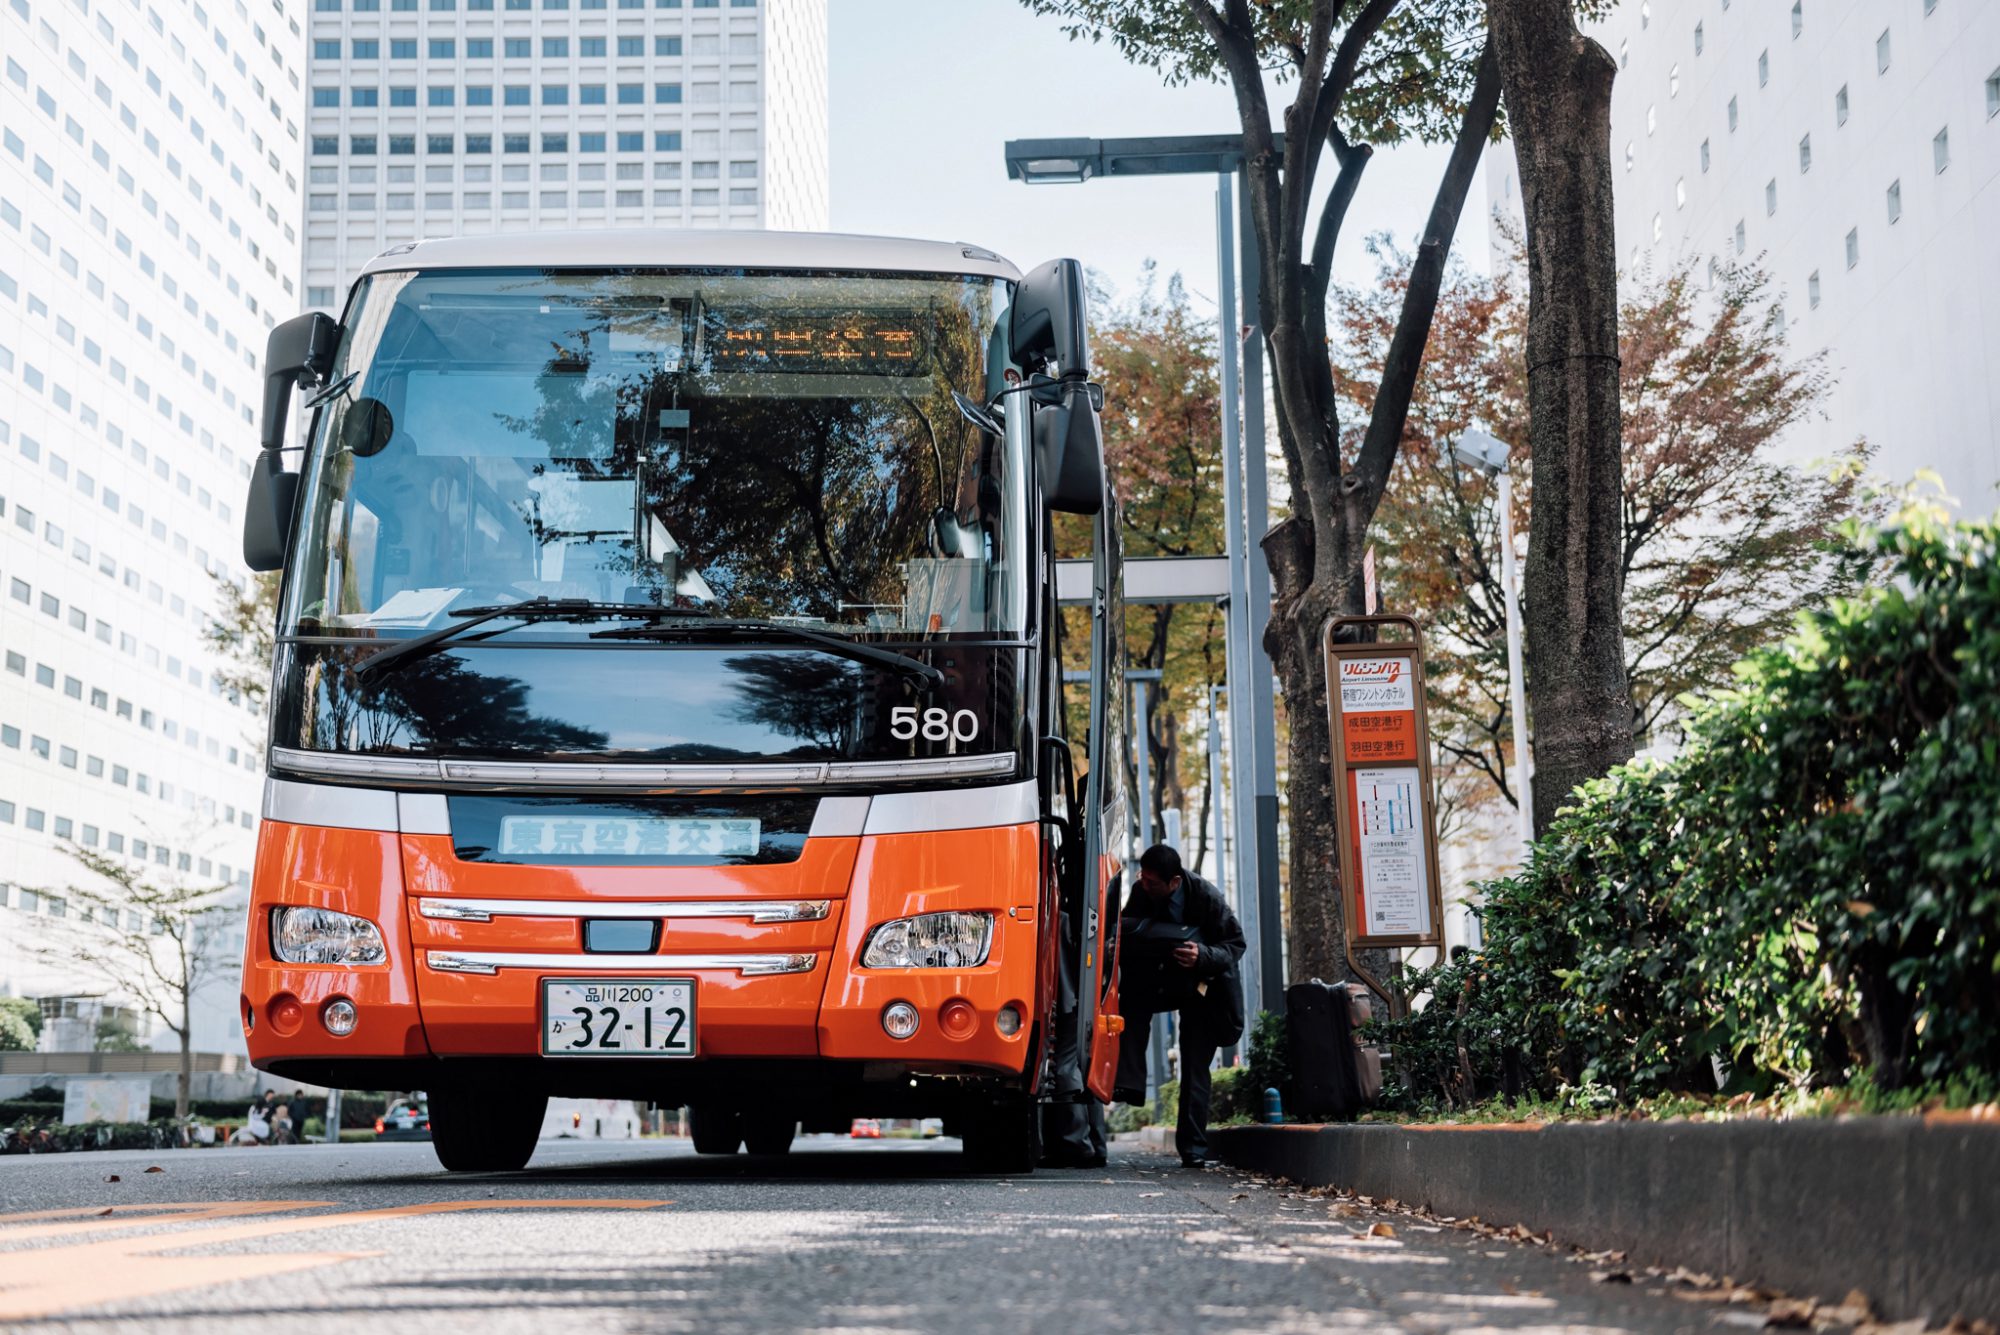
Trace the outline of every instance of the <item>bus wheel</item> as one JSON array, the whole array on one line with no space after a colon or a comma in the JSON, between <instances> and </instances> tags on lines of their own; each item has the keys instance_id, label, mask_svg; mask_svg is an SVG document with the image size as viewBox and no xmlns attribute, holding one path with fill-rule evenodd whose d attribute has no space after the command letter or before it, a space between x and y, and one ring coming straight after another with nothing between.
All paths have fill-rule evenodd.
<instances>
[{"instance_id":1,"label":"bus wheel","mask_svg":"<svg viewBox=\"0 0 2000 1335\"><path fill-rule=\"evenodd\" d=\"M961 1120L960 1132L967 1166L977 1172L1020 1174L1034 1171L1039 1155L1037 1105L1028 1100L1002 1102L968 1112Z\"/></svg>"},{"instance_id":2,"label":"bus wheel","mask_svg":"<svg viewBox=\"0 0 2000 1335\"><path fill-rule=\"evenodd\" d=\"M744 1113L741 1118L745 1147L749 1153L759 1155L780 1155L789 1153L798 1123L787 1113Z\"/></svg>"},{"instance_id":3,"label":"bus wheel","mask_svg":"<svg viewBox=\"0 0 2000 1335\"><path fill-rule=\"evenodd\" d=\"M546 1111L546 1096L473 1083L436 1085L429 1093L429 1109L434 1150L444 1169L454 1172L508 1172L522 1170L534 1153Z\"/></svg>"},{"instance_id":4,"label":"bus wheel","mask_svg":"<svg viewBox=\"0 0 2000 1335\"><path fill-rule=\"evenodd\" d=\"M693 1147L699 1155L731 1155L736 1153L744 1137L743 1119L740 1113L707 1105L690 1105L688 1112L690 1136Z\"/></svg>"}]
</instances>

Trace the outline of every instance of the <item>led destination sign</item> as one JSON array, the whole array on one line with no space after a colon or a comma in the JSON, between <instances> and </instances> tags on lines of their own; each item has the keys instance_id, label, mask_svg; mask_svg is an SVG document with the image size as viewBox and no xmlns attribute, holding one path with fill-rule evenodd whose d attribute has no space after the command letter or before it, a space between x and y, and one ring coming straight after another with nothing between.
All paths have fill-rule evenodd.
<instances>
[{"instance_id":1,"label":"led destination sign","mask_svg":"<svg viewBox=\"0 0 2000 1335\"><path fill-rule=\"evenodd\" d=\"M773 315L767 312L711 308L704 313L705 352L710 369L719 372L781 371L881 375L911 375L925 361L927 319L905 315L886 316L879 313Z\"/></svg>"}]
</instances>

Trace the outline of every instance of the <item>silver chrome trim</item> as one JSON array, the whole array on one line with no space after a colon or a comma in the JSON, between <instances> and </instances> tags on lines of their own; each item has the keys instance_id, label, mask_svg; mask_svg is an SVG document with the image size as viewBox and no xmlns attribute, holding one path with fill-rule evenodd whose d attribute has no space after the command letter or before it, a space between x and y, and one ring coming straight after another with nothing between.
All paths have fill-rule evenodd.
<instances>
[{"instance_id":1,"label":"silver chrome trim","mask_svg":"<svg viewBox=\"0 0 2000 1335\"><path fill-rule=\"evenodd\" d=\"M863 833L873 835L959 830L1034 823L1039 817L1038 797L1033 780L987 787L916 791L887 791L872 797Z\"/></svg>"},{"instance_id":2,"label":"silver chrome trim","mask_svg":"<svg viewBox=\"0 0 2000 1335\"><path fill-rule=\"evenodd\" d=\"M445 758L376 757L272 747L269 760L273 769L304 774L450 788L524 787L550 789L606 786L650 788L788 788L902 779L974 778L1013 774L1019 761L1012 752L895 760L801 764L686 765L554 763L456 760Z\"/></svg>"},{"instance_id":3,"label":"silver chrome trim","mask_svg":"<svg viewBox=\"0 0 2000 1335\"><path fill-rule=\"evenodd\" d=\"M763 976L812 972L819 956L808 952L777 954L656 954L608 953L591 954L476 952L429 950L425 952L426 965L433 970L448 973L491 975L503 969L561 970L574 973L633 971L650 974L696 971L733 971L743 976Z\"/></svg>"},{"instance_id":4,"label":"silver chrome trim","mask_svg":"<svg viewBox=\"0 0 2000 1335\"><path fill-rule=\"evenodd\" d=\"M602 901L420 897L419 910L424 917L436 920L488 922L494 917L554 917L616 919L692 919L747 918L754 923L821 921L829 916L831 904L828 900L639 901Z\"/></svg>"},{"instance_id":5,"label":"silver chrome trim","mask_svg":"<svg viewBox=\"0 0 2000 1335\"><path fill-rule=\"evenodd\" d=\"M451 835L448 800L444 795L433 793L398 793L397 800L400 828L405 834L442 835Z\"/></svg>"},{"instance_id":6,"label":"silver chrome trim","mask_svg":"<svg viewBox=\"0 0 2000 1335\"><path fill-rule=\"evenodd\" d=\"M864 796L828 796L818 802L808 834L808 838L823 837L858 836L863 832L871 799Z\"/></svg>"},{"instance_id":7,"label":"silver chrome trim","mask_svg":"<svg viewBox=\"0 0 2000 1335\"><path fill-rule=\"evenodd\" d=\"M289 824L395 833L398 829L397 794L377 789L305 784L274 778L266 778L262 818Z\"/></svg>"}]
</instances>

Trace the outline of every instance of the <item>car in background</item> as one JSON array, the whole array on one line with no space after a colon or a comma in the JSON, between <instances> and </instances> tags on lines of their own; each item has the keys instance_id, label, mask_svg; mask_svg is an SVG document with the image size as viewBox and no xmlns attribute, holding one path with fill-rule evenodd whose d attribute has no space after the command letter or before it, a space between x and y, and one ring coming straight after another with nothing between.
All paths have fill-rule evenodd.
<instances>
[{"instance_id":1,"label":"car in background","mask_svg":"<svg viewBox=\"0 0 2000 1335\"><path fill-rule=\"evenodd\" d=\"M401 1140L430 1141L432 1137L429 1109L427 1103L421 1099L400 1098L393 1101L374 1124L377 1140Z\"/></svg>"},{"instance_id":2,"label":"car in background","mask_svg":"<svg viewBox=\"0 0 2000 1335\"><path fill-rule=\"evenodd\" d=\"M918 1125L918 1133L921 1138L928 1139L941 1137L945 1133L942 1119L932 1117L921 1119Z\"/></svg>"},{"instance_id":3,"label":"car in background","mask_svg":"<svg viewBox=\"0 0 2000 1335\"><path fill-rule=\"evenodd\" d=\"M882 1132L879 1120L871 1118L854 1119L850 1129L850 1139L881 1139Z\"/></svg>"}]
</instances>

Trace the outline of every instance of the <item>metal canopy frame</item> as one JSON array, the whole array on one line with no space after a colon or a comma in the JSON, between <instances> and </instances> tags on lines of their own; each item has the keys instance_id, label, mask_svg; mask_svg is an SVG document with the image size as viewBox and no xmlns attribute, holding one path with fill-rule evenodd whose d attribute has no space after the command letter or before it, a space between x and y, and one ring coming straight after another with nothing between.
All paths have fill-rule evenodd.
<instances>
[{"instance_id":1,"label":"metal canopy frame","mask_svg":"<svg viewBox=\"0 0 2000 1335\"><path fill-rule=\"evenodd\" d=\"M1277 1014L1284 1011L1283 935L1279 885L1274 673L1261 639L1272 610L1269 569L1256 555L1268 517L1263 342L1259 321L1260 260L1246 192L1231 190L1245 163L1240 134L1099 139L1075 137L1007 141L1004 152L1008 178L1032 184L1079 183L1099 178L1215 173L1219 285L1219 327L1238 335L1221 339L1227 591L1172 597L1174 579L1210 581L1208 573L1162 563L1163 601L1193 601L1219 597L1226 601L1230 803L1238 910L1250 947L1243 964L1246 998ZM1131 586L1145 560L1128 561L1127 602L1151 601ZM1277 134L1273 146L1282 153L1283 134Z\"/></svg>"}]
</instances>

